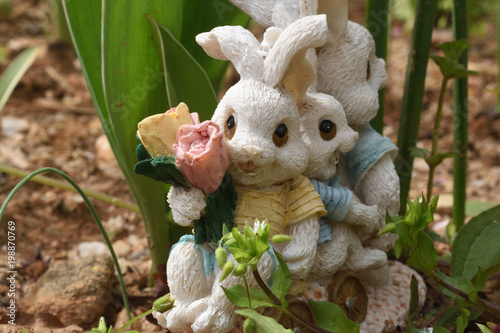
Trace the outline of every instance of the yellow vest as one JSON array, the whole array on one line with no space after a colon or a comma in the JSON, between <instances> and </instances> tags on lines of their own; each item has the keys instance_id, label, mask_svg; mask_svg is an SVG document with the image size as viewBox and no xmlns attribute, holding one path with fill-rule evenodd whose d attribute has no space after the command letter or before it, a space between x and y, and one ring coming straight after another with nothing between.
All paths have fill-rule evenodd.
<instances>
[{"instance_id":1,"label":"yellow vest","mask_svg":"<svg viewBox=\"0 0 500 333\"><path fill-rule=\"evenodd\" d=\"M319 195L315 190L309 179L301 175L297 179L293 180L287 181L279 185L273 186L264 191L249 187L236 185L238 197L236 205L235 222L242 233L246 221L252 227L256 218L260 221L267 220L270 225L270 236L278 234L283 234L286 227L291 224L299 222L313 215L317 215L318 219L327 213Z\"/></svg>"}]
</instances>

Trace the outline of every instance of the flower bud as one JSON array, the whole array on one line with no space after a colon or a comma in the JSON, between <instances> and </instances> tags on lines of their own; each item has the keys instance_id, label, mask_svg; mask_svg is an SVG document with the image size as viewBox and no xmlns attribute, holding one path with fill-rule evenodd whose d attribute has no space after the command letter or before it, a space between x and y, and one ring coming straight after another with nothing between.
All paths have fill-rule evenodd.
<instances>
[{"instance_id":1,"label":"flower bud","mask_svg":"<svg viewBox=\"0 0 500 333\"><path fill-rule=\"evenodd\" d=\"M257 331L257 326L255 321L249 318L248 318L244 321L243 326L243 332L246 333L256 333Z\"/></svg>"},{"instance_id":2,"label":"flower bud","mask_svg":"<svg viewBox=\"0 0 500 333\"><path fill-rule=\"evenodd\" d=\"M227 262L224 266L221 276L219 280L219 282L221 282L233 271L234 267L234 263L232 260L231 262Z\"/></svg>"},{"instance_id":3,"label":"flower bud","mask_svg":"<svg viewBox=\"0 0 500 333\"><path fill-rule=\"evenodd\" d=\"M166 294L158 299L153 303L153 309L159 312L165 312L173 308L175 300L170 294Z\"/></svg>"},{"instance_id":4,"label":"flower bud","mask_svg":"<svg viewBox=\"0 0 500 333\"><path fill-rule=\"evenodd\" d=\"M219 268L221 269L223 268L227 261L227 253L226 249L220 247L215 251L215 255Z\"/></svg>"},{"instance_id":5,"label":"flower bud","mask_svg":"<svg viewBox=\"0 0 500 333\"><path fill-rule=\"evenodd\" d=\"M244 275L246 273L247 269L247 265L245 264L239 264L235 269L233 273L233 275L238 276Z\"/></svg>"},{"instance_id":6,"label":"flower bud","mask_svg":"<svg viewBox=\"0 0 500 333\"><path fill-rule=\"evenodd\" d=\"M289 242L293 240L293 237L284 235L276 235L271 238L271 240L272 242L277 243L282 243Z\"/></svg>"}]
</instances>

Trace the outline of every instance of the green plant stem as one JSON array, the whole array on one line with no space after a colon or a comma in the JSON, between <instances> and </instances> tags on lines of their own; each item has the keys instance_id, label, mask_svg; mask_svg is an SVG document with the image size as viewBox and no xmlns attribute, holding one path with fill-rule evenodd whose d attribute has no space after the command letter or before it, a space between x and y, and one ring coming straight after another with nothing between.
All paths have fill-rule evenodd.
<instances>
[{"instance_id":1,"label":"green plant stem","mask_svg":"<svg viewBox=\"0 0 500 333\"><path fill-rule=\"evenodd\" d=\"M136 321L148 315L154 311L153 307L152 309L149 310L132 319L131 319L119 329L116 333L120 333L121 332L127 327L132 324Z\"/></svg>"},{"instance_id":2,"label":"green plant stem","mask_svg":"<svg viewBox=\"0 0 500 333\"><path fill-rule=\"evenodd\" d=\"M256 280L258 284L264 292L272 301L274 303L279 306L283 306L281 300L277 298L275 294L272 291L267 284L262 278L259 273L257 269L253 270L252 271L253 275Z\"/></svg>"},{"instance_id":3,"label":"green plant stem","mask_svg":"<svg viewBox=\"0 0 500 333\"><path fill-rule=\"evenodd\" d=\"M450 299L447 300L443 306L441 306L439 310L428 320L427 325L428 327L432 327L436 324L437 320L443 316L446 312L447 311L455 304L454 300L450 298Z\"/></svg>"},{"instance_id":4,"label":"green plant stem","mask_svg":"<svg viewBox=\"0 0 500 333\"><path fill-rule=\"evenodd\" d=\"M468 294L448 283L440 278L435 272L436 271L431 271L427 273L434 281L435 281L441 286L451 291L461 297L467 300L468 300ZM500 314L500 306L491 303L487 301L480 298L478 300L478 305L490 311Z\"/></svg>"},{"instance_id":5,"label":"green plant stem","mask_svg":"<svg viewBox=\"0 0 500 333\"><path fill-rule=\"evenodd\" d=\"M389 0L367 0L366 17L366 26L372 35L376 45L376 53L377 57L386 60L387 56L389 33ZM376 117L371 120L370 124L377 132L382 133L383 129L384 117L385 89L379 91L379 110Z\"/></svg>"},{"instance_id":6,"label":"green plant stem","mask_svg":"<svg viewBox=\"0 0 500 333\"><path fill-rule=\"evenodd\" d=\"M264 281L260 275L257 269L252 270L254 278L255 278L258 284L264 292L271 300L274 303L279 306L282 311L286 314L292 317L305 326L318 333L329 333L329 332L313 324L307 322L303 320L296 314L287 309L282 307L282 302L276 296L269 287ZM247 285L247 291L249 290ZM245 281L246 284L246 278Z\"/></svg>"},{"instance_id":7,"label":"green plant stem","mask_svg":"<svg viewBox=\"0 0 500 333\"><path fill-rule=\"evenodd\" d=\"M50 167L46 167L35 171L26 176L24 179L19 182L6 198L0 209L0 221L9 202L18 190L31 179L41 173L50 172L60 176L72 185L77 192L81 195L96 223L110 251L118 276L124 304L129 319L130 321L131 317L129 305L122 274L117 257L110 240L92 204L83 190L67 175L61 171Z\"/></svg>"},{"instance_id":8,"label":"green plant stem","mask_svg":"<svg viewBox=\"0 0 500 333\"><path fill-rule=\"evenodd\" d=\"M453 148L456 153L454 156L453 169L453 205L452 218L457 233L463 225L465 221L466 187L467 169L468 129L468 77L455 80L454 87ZM454 40L468 39L467 21L466 0L453 0L453 20ZM468 67L468 52L466 49L459 59L459 63L466 68Z\"/></svg>"},{"instance_id":9,"label":"green plant stem","mask_svg":"<svg viewBox=\"0 0 500 333\"><path fill-rule=\"evenodd\" d=\"M437 113L436 118L434 125L432 144L431 153L431 157L434 157L437 153L438 144L440 128L441 118L442 120L442 114L447 85L449 80L447 77L444 77L442 83L439 100ZM432 198L432 192L434 176L437 165L433 165L429 164L429 175L427 187L427 198Z\"/></svg>"},{"instance_id":10,"label":"green plant stem","mask_svg":"<svg viewBox=\"0 0 500 333\"><path fill-rule=\"evenodd\" d=\"M248 300L249 304L249 308L252 309L251 299L250 290L248 283L248 282L245 275L242 276L245 284L245 286L247 293Z\"/></svg>"},{"instance_id":11,"label":"green plant stem","mask_svg":"<svg viewBox=\"0 0 500 333\"><path fill-rule=\"evenodd\" d=\"M91 190L83 189L82 191L88 196L106 203L114 205L118 207L124 208L128 210L136 213L140 213L138 206L121 200L117 198L110 196ZM42 176L37 176L31 179L33 181L45 185L77 193L74 187L66 183ZM26 177L28 173L5 165L0 163L0 172L14 176L22 178Z\"/></svg>"},{"instance_id":12,"label":"green plant stem","mask_svg":"<svg viewBox=\"0 0 500 333\"><path fill-rule=\"evenodd\" d=\"M401 187L400 194L400 215L404 216L406 211L408 195L410 187L413 164L413 158L410 151L416 146L423 103L424 88L430 49L434 20L437 4L437 0L419 0L417 6L415 25L413 32L412 41L407 68L405 85L398 137L399 154L395 162L396 169L399 175Z\"/></svg>"}]
</instances>

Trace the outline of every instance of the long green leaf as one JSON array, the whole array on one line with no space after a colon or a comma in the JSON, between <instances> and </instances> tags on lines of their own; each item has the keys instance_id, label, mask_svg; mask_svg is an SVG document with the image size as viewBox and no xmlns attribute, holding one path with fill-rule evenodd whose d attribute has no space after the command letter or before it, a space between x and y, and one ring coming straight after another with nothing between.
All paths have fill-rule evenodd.
<instances>
[{"instance_id":1,"label":"long green leaf","mask_svg":"<svg viewBox=\"0 0 500 333\"><path fill-rule=\"evenodd\" d=\"M410 186L413 164L413 158L410 151L416 146L423 102L424 88L434 20L437 4L437 0L419 0L417 6L417 15L413 32L406 77L405 89L403 99L398 137L399 154L395 162L401 185L400 196L400 215L404 215Z\"/></svg>"},{"instance_id":2,"label":"long green leaf","mask_svg":"<svg viewBox=\"0 0 500 333\"><path fill-rule=\"evenodd\" d=\"M377 57L387 60L387 55L389 39L389 0L368 0L366 10L366 26L372 35L376 45L376 53ZM379 91L379 110L376 117L371 120L370 124L377 132L382 133L384 122L385 89Z\"/></svg>"},{"instance_id":3,"label":"long green leaf","mask_svg":"<svg viewBox=\"0 0 500 333\"><path fill-rule=\"evenodd\" d=\"M150 29L144 15L152 10L158 13L168 13L168 5L163 2L159 4L140 1L131 1L125 6L115 1L89 0L90 1L65 0L65 9L71 32L93 100L112 148L140 209L149 238L154 271L159 263L166 263L167 251L165 245L169 243L168 231L165 218L166 207L165 198L166 191L164 185L134 174L133 167L136 161L135 154L137 123L148 115L163 112L167 108L164 88L164 82L153 43L150 39Z\"/></svg>"},{"instance_id":4,"label":"long green leaf","mask_svg":"<svg viewBox=\"0 0 500 333\"><path fill-rule=\"evenodd\" d=\"M0 77L0 113L13 91L16 86L24 74L31 65L35 59L37 55L39 48L38 46L33 46L22 51L12 62L4 71Z\"/></svg>"},{"instance_id":5,"label":"long green leaf","mask_svg":"<svg viewBox=\"0 0 500 333\"><path fill-rule=\"evenodd\" d=\"M216 94L208 76L201 66L191 55L186 49L173 35L168 29L161 25L151 16L147 16L153 33L153 37L160 57L163 61L162 66L167 83L167 92L169 107L172 108L183 102L187 104L191 112L196 112L200 115L200 120L206 119L210 119L217 105L217 99Z\"/></svg>"},{"instance_id":6,"label":"long green leaf","mask_svg":"<svg viewBox=\"0 0 500 333\"><path fill-rule=\"evenodd\" d=\"M453 199L453 223L457 231L463 226L465 219L466 187L467 165L468 133L468 78L464 77L454 81L454 92L453 143L453 149L458 152L454 157L453 170ZM455 40L467 39L467 23L466 0L453 0L453 20L454 36ZM467 71L468 57L468 52L466 49L459 58L459 62Z\"/></svg>"},{"instance_id":7,"label":"long green leaf","mask_svg":"<svg viewBox=\"0 0 500 333\"><path fill-rule=\"evenodd\" d=\"M498 247L498 239L500 239L500 205L499 205L475 217L460 229L454 241L451 262L451 272L452 276L470 279L475 276L478 271L478 267L488 268L500 262L500 247Z\"/></svg>"},{"instance_id":8,"label":"long green leaf","mask_svg":"<svg viewBox=\"0 0 500 333\"><path fill-rule=\"evenodd\" d=\"M214 0L210 1L190 0L183 0L182 33L179 40L188 51L205 70L209 77L215 90L218 92L223 81L229 62L217 60L207 55L201 47L195 42L195 36L200 33L209 31L216 26L235 25L240 25L244 27L249 23L249 17L232 4L229 0ZM164 25L170 30L170 26Z\"/></svg>"},{"instance_id":9,"label":"long green leaf","mask_svg":"<svg viewBox=\"0 0 500 333\"><path fill-rule=\"evenodd\" d=\"M155 49L146 15L160 18L171 9L168 2L129 1L126 6L119 0L102 0L102 79L106 106L110 116L111 126L116 135L119 151L125 162L121 166L140 209L148 235L154 271L158 264L165 264L169 255L165 245L171 242L165 216L167 207L165 199L166 193L164 185L134 173L133 169L136 162L135 147L137 143L135 135L138 122L150 115L163 112L168 109L163 73Z\"/></svg>"}]
</instances>

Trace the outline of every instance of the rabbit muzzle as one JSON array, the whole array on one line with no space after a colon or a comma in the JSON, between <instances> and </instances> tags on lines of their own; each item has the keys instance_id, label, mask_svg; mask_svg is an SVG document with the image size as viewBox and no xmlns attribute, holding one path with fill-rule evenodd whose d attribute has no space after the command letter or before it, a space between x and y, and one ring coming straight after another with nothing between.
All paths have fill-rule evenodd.
<instances>
[{"instance_id":1,"label":"rabbit muzzle","mask_svg":"<svg viewBox=\"0 0 500 333\"><path fill-rule=\"evenodd\" d=\"M243 173L247 175L255 175L255 173L258 168L259 167L252 162L253 161L249 161L245 163L243 162L238 163L238 167L242 173Z\"/></svg>"}]
</instances>

